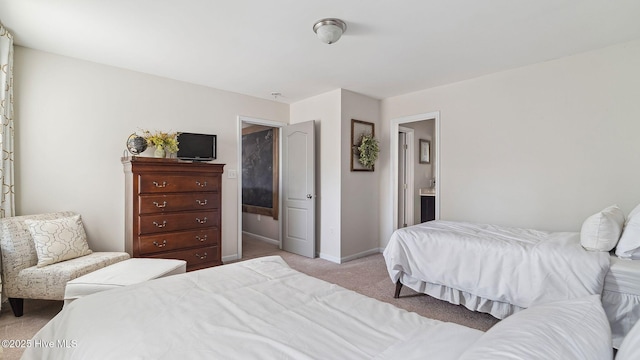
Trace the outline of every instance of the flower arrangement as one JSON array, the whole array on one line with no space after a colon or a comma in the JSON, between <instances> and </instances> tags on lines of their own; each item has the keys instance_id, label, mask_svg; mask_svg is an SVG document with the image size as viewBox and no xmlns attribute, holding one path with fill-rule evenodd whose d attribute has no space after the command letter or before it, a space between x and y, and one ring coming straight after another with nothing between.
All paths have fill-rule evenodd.
<instances>
[{"instance_id":1,"label":"flower arrangement","mask_svg":"<svg viewBox=\"0 0 640 360\"><path fill-rule=\"evenodd\" d=\"M365 167L369 169L373 168L373 166L378 157L379 151L379 144L378 140L374 138L372 134L365 134L361 136L360 144L357 148L359 152L359 162Z\"/></svg>"},{"instance_id":2,"label":"flower arrangement","mask_svg":"<svg viewBox=\"0 0 640 360\"><path fill-rule=\"evenodd\" d=\"M155 146L157 151L165 151L171 153L176 153L178 149L179 142L177 140L177 133L171 133L159 131L152 133L147 130L143 130L143 137L147 142L148 146Z\"/></svg>"}]
</instances>

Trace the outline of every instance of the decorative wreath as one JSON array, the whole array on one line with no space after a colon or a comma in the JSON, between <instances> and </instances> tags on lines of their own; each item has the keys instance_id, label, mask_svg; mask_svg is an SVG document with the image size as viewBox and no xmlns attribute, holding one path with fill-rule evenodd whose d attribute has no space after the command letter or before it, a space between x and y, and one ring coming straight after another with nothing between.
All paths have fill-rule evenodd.
<instances>
[{"instance_id":1,"label":"decorative wreath","mask_svg":"<svg viewBox=\"0 0 640 360\"><path fill-rule=\"evenodd\" d=\"M365 168L371 169L378 157L379 151L379 144L378 140L374 138L371 134L366 134L361 136L360 145L356 148L359 152L359 161Z\"/></svg>"}]
</instances>

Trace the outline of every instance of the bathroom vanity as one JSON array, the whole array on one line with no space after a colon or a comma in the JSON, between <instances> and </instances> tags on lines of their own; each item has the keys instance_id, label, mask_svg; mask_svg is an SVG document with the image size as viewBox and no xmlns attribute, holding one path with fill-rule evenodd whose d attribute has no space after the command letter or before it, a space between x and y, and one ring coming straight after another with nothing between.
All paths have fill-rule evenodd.
<instances>
[{"instance_id":1,"label":"bathroom vanity","mask_svg":"<svg viewBox=\"0 0 640 360\"><path fill-rule=\"evenodd\" d=\"M420 192L421 206L421 222L432 221L430 220L435 220L435 199L436 201L435 189L429 188L424 189L420 189L419 194Z\"/></svg>"}]
</instances>

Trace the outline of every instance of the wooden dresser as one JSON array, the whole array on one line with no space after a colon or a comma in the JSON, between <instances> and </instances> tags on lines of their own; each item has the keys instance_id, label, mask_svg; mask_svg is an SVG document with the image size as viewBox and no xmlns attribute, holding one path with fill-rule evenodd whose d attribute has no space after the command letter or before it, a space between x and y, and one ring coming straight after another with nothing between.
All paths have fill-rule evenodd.
<instances>
[{"instance_id":1,"label":"wooden dresser","mask_svg":"<svg viewBox=\"0 0 640 360\"><path fill-rule=\"evenodd\" d=\"M187 271L199 269L222 264L221 257L221 183L224 164L216 164L200 162L187 162L174 159L164 159L134 156L122 159L126 179L125 192L126 205L125 216L125 250L133 257L144 257L181 259L187 261Z\"/></svg>"}]
</instances>

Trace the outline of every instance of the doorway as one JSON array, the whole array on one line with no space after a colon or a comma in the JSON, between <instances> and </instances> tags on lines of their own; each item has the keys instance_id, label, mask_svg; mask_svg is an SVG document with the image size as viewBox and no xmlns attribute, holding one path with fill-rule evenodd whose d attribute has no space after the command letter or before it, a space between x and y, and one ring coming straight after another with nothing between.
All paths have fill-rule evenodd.
<instances>
[{"instance_id":1,"label":"doorway","mask_svg":"<svg viewBox=\"0 0 640 360\"><path fill-rule=\"evenodd\" d=\"M256 235L245 229L245 223L251 221L253 225L265 220L271 228L270 237L258 234L257 239L265 243L271 243L282 250L313 258L316 252L315 239L315 160L314 121L310 121L288 125L272 121L238 116L238 157L241 169L238 184L238 222L237 259L243 259L243 237L249 233L255 241ZM251 142L255 144L271 137L272 152L268 155L258 157L254 163L261 163L273 157L273 168L267 167L266 172L272 173L274 178L279 179L278 184L274 183L266 193L273 194L273 207L268 212L247 212L244 196L245 161L243 144L245 137L242 131L251 127L255 129L246 132L255 135L267 131L264 136L253 136ZM267 187L270 181L266 181ZM253 201L250 205L256 205Z\"/></svg>"},{"instance_id":2,"label":"doorway","mask_svg":"<svg viewBox=\"0 0 640 360\"><path fill-rule=\"evenodd\" d=\"M262 119L238 116L238 157L239 161L238 182L238 224L237 259L243 259L243 240L248 242L254 250L258 248L263 252L269 249L282 249L280 218L281 214L279 206L281 189L279 179L281 171L279 157L281 147L279 137L282 128L285 124ZM263 194L253 194L249 205L245 204L243 192L243 183L249 183L243 161L243 137L251 137L252 142L261 137L261 142L268 141L271 149L261 149L262 155L269 154L269 166L257 168L255 171L263 172L269 183L274 185L267 191L273 194L272 202L263 203L267 200ZM257 188L264 188L266 184L259 184ZM264 159L259 163L264 164Z\"/></svg>"},{"instance_id":3,"label":"doorway","mask_svg":"<svg viewBox=\"0 0 640 360\"><path fill-rule=\"evenodd\" d=\"M420 192L428 190L435 199L435 219L440 219L440 135L440 119L439 112L432 112L393 119L391 122L390 137L392 190L393 197L392 201L393 215L393 231L405 225L401 218L403 212L407 213L406 209L407 203L403 196L402 187L405 182L402 176L411 169L414 173L413 177L414 183L411 187L415 192L411 196L413 203L413 223L420 223ZM407 128L413 129L415 138L412 147L407 149L407 155L415 155L413 160L402 163L400 142L407 137ZM418 152L422 150L417 146L421 143L425 144L426 139L430 147L428 153L428 163L424 161L423 155ZM427 127L429 122L432 129L430 131L431 135L426 135L421 129ZM410 196L408 190L405 195Z\"/></svg>"}]
</instances>

